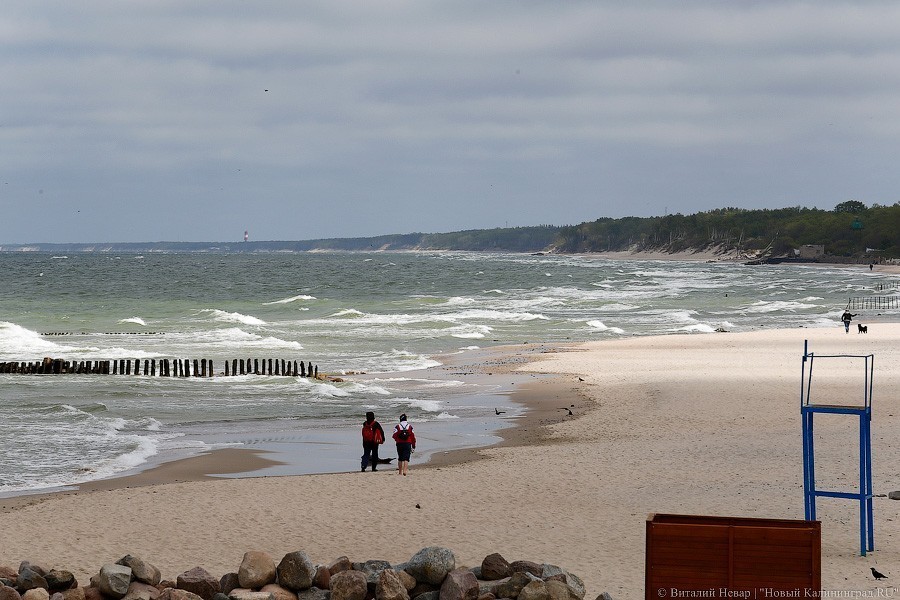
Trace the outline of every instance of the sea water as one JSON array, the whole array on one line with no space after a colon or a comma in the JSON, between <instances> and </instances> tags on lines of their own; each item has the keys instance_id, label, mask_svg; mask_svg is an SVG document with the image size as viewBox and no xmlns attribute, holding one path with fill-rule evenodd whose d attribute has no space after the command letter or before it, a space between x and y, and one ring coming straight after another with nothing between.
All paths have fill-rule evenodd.
<instances>
[{"instance_id":1,"label":"sea water","mask_svg":"<svg viewBox=\"0 0 900 600\"><path fill-rule=\"evenodd\" d=\"M523 410L490 386L430 370L446 357L496 345L612 339L638 335L696 334L787 327L835 327L848 297L868 295L887 277L866 269L664 261L612 261L592 257L463 252L203 254L120 254L93 252L65 256L22 252L0 254L0 361L150 359L212 359L220 372L226 360L268 358L313 362L323 374L366 373L337 382L297 377L252 375L204 378L75 375L55 376L0 375L0 496L53 489L131 472L154 462L229 446L270 450L298 444L310 459L270 471L274 474L355 469L359 466L358 429L365 412L372 409L388 427L402 411L408 414L427 452L494 443L497 431ZM502 419L491 417L500 406L505 411Z\"/></svg>"}]
</instances>

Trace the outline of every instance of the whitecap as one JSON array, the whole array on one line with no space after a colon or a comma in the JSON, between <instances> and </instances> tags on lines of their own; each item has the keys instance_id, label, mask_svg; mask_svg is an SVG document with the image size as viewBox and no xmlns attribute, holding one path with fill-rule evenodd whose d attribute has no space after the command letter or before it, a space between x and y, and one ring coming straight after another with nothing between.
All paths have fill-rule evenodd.
<instances>
[{"instance_id":1,"label":"whitecap","mask_svg":"<svg viewBox=\"0 0 900 600\"><path fill-rule=\"evenodd\" d=\"M142 319L136 316L135 317L127 318L119 320L118 323L122 324L127 323L132 323L137 324L142 326L146 326L146 322Z\"/></svg>"},{"instance_id":2,"label":"whitecap","mask_svg":"<svg viewBox=\"0 0 900 600\"><path fill-rule=\"evenodd\" d=\"M263 303L264 305L285 304L305 300L316 300L316 297L309 295L302 294L291 297L269 302Z\"/></svg>"},{"instance_id":3,"label":"whitecap","mask_svg":"<svg viewBox=\"0 0 900 600\"><path fill-rule=\"evenodd\" d=\"M256 317L236 312L228 312L217 309L206 309L201 312L207 312L212 313L214 320L224 322L235 322L247 325L265 325L266 323L262 320Z\"/></svg>"},{"instance_id":4,"label":"whitecap","mask_svg":"<svg viewBox=\"0 0 900 600\"><path fill-rule=\"evenodd\" d=\"M606 325L601 321L598 320L586 321L586 324L592 328L601 331L608 331L612 333L620 334L624 334L626 332L624 330L618 327L610 327Z\"/></svg>"}]
</instances>

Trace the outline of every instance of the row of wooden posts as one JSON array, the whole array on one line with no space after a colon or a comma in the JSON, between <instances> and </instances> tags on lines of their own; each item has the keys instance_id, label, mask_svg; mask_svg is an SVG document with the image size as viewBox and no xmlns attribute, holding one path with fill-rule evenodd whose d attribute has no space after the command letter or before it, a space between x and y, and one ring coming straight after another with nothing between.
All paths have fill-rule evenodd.
<instances>
[{"instance_id":1,"label":"row of wooden posts","mask_svg":"<svg viewBox=\"0 0 900 600\"><path fill-rule=\"evenodd\" d=\"M0 374L93 374L116 375L138 375L168 377L213 377L216 371L212 359L130 359L86 361L70 361L48 357L40 361L26 362L0 362ZM234 359L224 361L224 371L218 371L226 376L245 375L276 375L318 378L318 365L314 365L310 362L269 358L271 359Z\"/></svg>"},{"instance_id":2,"label":"row of wooden posts","mask_svg":"<svg viewBox=\"0 0 900 600\"><path fill-rule=\"evenodd\" d=\"M874 296L870 297L851 297L848 301L848 310L854 310L864 309L873 310L883 310L900 309L900 296Z\"/></svg>"}]
</instances>

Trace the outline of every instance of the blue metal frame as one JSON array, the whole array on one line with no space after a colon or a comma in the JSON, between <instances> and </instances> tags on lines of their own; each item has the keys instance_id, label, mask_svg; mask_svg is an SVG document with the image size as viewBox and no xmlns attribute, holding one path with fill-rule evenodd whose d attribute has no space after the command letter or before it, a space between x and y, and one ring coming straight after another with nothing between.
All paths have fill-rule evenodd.
<instances>
[{"instance_id":1,"label":"blue metal frame","mask_svg":"<svg viewBox=\"0 0 900 600\"><path fill-rule=\"evenodd\" d=\"M863 406L817 405L810 403L810 395L814 354L808 351L808 341L805 341L801 377L801 418L802 422L805 514L806 520L816 520L816 497L820 496L851 499L860 501L860 555L865 556L867 551L874 551L874 527L871 440L871 413L872 385L874 370L874 355L821 355L817 358L859 358L864 360L865 378L863 393L864 401ZM859 420L859 452L860 464L858 492L848 492L816 490L815 483L814 432L814 415L817 413L844 414L857 416ZM807 378L807 362L810 366Z\"/></svg>"}]
</instances>

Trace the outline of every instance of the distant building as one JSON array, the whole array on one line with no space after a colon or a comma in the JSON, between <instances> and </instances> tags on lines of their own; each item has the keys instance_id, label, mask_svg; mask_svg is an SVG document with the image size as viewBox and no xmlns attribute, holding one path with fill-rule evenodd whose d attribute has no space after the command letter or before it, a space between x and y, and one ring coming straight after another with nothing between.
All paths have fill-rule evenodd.
<instances>
[{"instance_id":1,"label":"distant building","mask_svg":"<svg viewBox=\"0 0 900 600\"><path fill-rule=\"evenodd\" d=\"M799 250L799 258L803 259L816 260L823 258L825 253L824 249L824 245L802 245Z\"/></svg>"}]
</instances>

